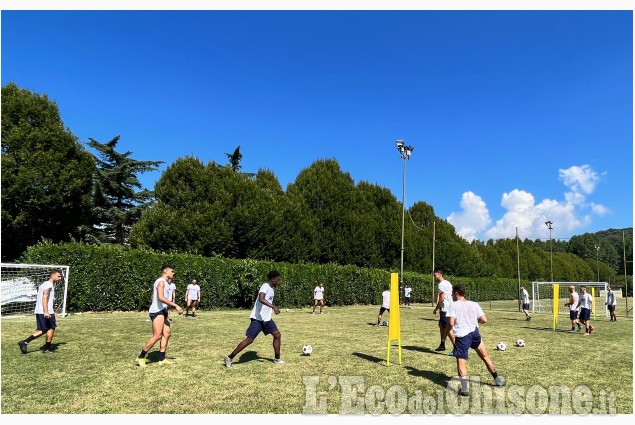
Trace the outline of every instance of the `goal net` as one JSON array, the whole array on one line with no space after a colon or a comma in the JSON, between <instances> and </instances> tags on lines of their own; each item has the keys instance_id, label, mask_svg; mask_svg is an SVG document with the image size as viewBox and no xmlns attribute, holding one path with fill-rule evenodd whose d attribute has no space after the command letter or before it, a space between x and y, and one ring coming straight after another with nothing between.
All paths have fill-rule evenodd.
<instances>
[{"instance_id":1,"label":"goal net","mask_svg":"<svg viewBox=\"0 0 635 425\"><path fill-rule=\"evenodd\" d=\"M0 283L1 317L13 315L25 315L34 314L39 286L50 278L50 274L53 269L59 269L62 273L62 279L55 284L54 307L55 315L66 316L66 306L69 266L61 265L10 264L1 263Z\"/></svg>"},{"instance_id":2,"label":"goal net","mask_svg":"<svg viewBox=\"0 0 635 425\"><path fill-rule=\"evenodd\" d=\"M586 286L587 292L593 296L592 313L594 316L603 314L609 317L609 312L605 305L606 291L608 284L605 282L532 282L532 312L537 313L548 313L552 314L554 309L554 298L558 298L557 304L558 314L569 315L569 307L564 305L569 302L570 293L568 289L569 286L575 286L577 294L581 295L580 286ZM554 283L559 286L558 293L554 295Z\"/></svg>"}]
</instances>

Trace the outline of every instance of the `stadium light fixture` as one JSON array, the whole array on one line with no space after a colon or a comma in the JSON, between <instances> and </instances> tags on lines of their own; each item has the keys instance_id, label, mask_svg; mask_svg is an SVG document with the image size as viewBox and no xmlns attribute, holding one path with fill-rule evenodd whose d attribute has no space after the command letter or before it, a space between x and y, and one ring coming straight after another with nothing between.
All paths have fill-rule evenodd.
<instances>
[{"instance_id":1,"label":"stadium light fixture","mask_svg":"<svg viewBox=\"0 0 635 425\"><path fill-rule=\"evenodd\" d=\"M404 160L403 165L402 192L402 223L401 246L401 255L400 278L400 283L401 289L404 285L403 277L404 269L404 247L405 213L405 192L406 170L406 162L410 157L414 148L411 146L406 146L403 140L396 140L396 146L403 160Z\"/></svg>"},{"instance_id":2,"label":"stadium light fixture","mask_svg":"<svg viewBox=\"0 0 635 425\"><path fill-rule=\"evenodd\" d=\"M550 249L550 264L551 278L551 282L553 282L553 244L552 239L551 232L553 228L552 225L553 223L550 221L546 221L545 224L548 228L549 229Z\"/></svg>"}]
</instances>

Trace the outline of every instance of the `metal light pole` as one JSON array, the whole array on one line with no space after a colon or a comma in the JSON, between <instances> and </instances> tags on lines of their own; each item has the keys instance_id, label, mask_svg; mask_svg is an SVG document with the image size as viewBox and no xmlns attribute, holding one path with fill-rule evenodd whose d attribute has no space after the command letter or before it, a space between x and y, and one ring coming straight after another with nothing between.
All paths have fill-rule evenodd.
<instances>
[{"instance_id":1,"label":"metal light pole","mask_svg":"<svg viewBox=\"0 0 635 425\"><path fill-rule=\"evenodd\" d=\"M599 252L600 246L598 245L595 246L596 251L596 255L597 271L597 282L600 282L600 275L599 256Z\"/></svg>"},{"instance_id":2,"label":"metal light pole","mask_svg":"<svg viewBox=\"0 0 635 425\"><path fill-rule=\"evenodd\" d=\"M551 230L553 229L552 224L554 224L550 221L546 221L545 223L547 226L549 230L550 248L550 262L551 278L551 282L553 282L553 246L551 234Z\"/></svg>"},{"instance_id":3,"label":"metal light pole","mask_svg":"<svg viewBox=\"0 0 635 425\"><path fill-rule=\"evenodd\" d=\"M404 279L403 281L404 265L404 251L405 217L405 196L406 162L410 157L414 148L411 146L406 146L403 140L396 140L396 146L403 160L404 160L403 165L402 192L402 220L401 255L400 278L400 286L403 287Z\"/></svg>"}]
</instances>

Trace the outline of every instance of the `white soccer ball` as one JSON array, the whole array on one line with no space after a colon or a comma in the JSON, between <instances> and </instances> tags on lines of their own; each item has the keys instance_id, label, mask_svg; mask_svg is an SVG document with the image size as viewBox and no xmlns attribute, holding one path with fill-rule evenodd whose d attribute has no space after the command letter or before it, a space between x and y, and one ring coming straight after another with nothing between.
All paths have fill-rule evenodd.
<instances>
[{"instance_id":1,"label":"white soccer ball","mask_svg":"<svg viewBox=\"0 0 635 425\"><path fill-rule=\"evenodd\" d=\"M525 340L523 339L518 339L516 342L516 346L519 347L525 347Z\"/></svg>"},{"instance_id":2,"label":"white soccer ball","mask_svg":"<svg viewBox=\"0 0 635 425\"><path fill-rule=\"evenodd\" d=\"M304 345L302 349L302 354L307 356L312 354L313 349L312 346L307 344L308 345Z\"/></svg>"},{"instance_id":3,"label":"white soccer ball","mask_svg":"<svg viewBox=\"0 0 635 425\"><path fill-rule=\"evenodd\" d=\"M502 342L499 342L497 345L497 349L500 351L505 351L506 349L506 343Z\"/></svg>"}]
</instances>

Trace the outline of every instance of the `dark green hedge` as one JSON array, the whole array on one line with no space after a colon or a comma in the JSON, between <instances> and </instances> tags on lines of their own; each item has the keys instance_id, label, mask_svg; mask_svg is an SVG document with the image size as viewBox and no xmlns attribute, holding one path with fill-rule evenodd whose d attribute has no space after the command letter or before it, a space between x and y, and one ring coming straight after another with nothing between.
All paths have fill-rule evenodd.
<instances>
[{"instance_id":1,"label":"dark green hedge","mask_svg":"<svg viewBox=\"0 0 635 425\"><path fill-rule=\"evenodd\" d=\"M97 311L121 311L144 310L149 307L153 282L159 276L162 265L167 263L175 267L175 282L177 286L177 303L183 305L187 284L194 278L198 279L202 294L201 308L251 308L259 288L271 269L279 270L283 279L276 293L275 303L282 308L300 307L312 304L313 290L319 281L325 284L325 297L327 305L380 304L383 286L390 283L390 272L385 270L359 268L353 266L276 263L264 261L211 258L187 254L167 254L144 250L137 250L117 245L91 245L79 243L52 244L44 243L29 248L23 259L24 263L70 265L67 307L68 312ZM452 283L466 283L469 298L478 301L517 298L517 281L506 279L489 279L451 278ZM436 286L432 281L432 276L406 272L404 276L405 282L411 284L415 303L430 303Z\"/></svg>"}]
</instances>

